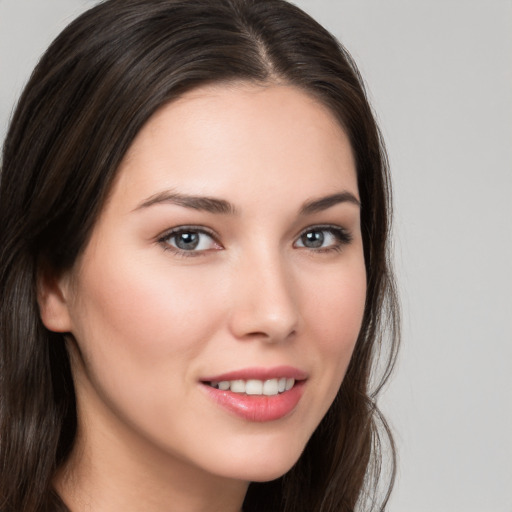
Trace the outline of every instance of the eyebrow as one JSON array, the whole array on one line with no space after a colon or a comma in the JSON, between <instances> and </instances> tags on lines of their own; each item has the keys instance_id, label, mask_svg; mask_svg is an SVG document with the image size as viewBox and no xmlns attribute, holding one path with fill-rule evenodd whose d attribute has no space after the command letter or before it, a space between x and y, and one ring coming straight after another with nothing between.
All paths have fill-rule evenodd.
<instances>
[{"instance_id":1,"label":"eyebrow","mask_svg":"<svg viewBox=\"0 0 512 512\"><path fill-rule=\"evenodd\" d=\"M176 193L169 191L165 191L153 195L136 207L134 211L147 208L157 204L173 204L184 207L216 214L231 215L236 215L238 212L237 208L231 203L223 199L205 196L199 196ZM319 198L306 201L301 207L299 211L300 215L305 215L319 212L341 203L350 203L360 207L360 202L355 195L347 191L342 192Z\"/></svg>"},{"instance_id":2,"label":"eyebrow","mask_svg":"<svg viewBox=\"0 0 512 512\"><path fill-rule=\"evenodd\" d=\"M229 214L233 215L237 213L236 208L232 204L225 200L206 196L198 196L175 193L168 191L163 191L165 192L158 193L150 197L138 206L135 210L146 208L156 204L173 204L184 207L216 214Z\"/></svg>"},{"instance_id":3,"label":"eyebrow","mask_svg":"<svg viewBox=\"0 0 512 512\"><path fill-rule=\"evenodd\" d=\"M350 203L360 207L360 202L355 195L348 191L344 191L339 193L334 194L317 199L306 201L300 209L300 214L303 215L315 213L325 210L340 203Z\"/></svg>"}]
</instances>

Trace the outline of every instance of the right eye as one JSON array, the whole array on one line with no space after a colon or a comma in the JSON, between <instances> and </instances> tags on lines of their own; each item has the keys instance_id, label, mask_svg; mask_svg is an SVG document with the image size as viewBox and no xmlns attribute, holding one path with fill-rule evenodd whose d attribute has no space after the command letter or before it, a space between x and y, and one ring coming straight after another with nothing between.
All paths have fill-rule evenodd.
<instances>
[{"instance_id":1,"label":"right eye","mask_svg":"<svg viewBox=\"0 0 512 512\"><path fill-rule=\"evenodd\" d=\"M163 244L166 250L171 250L183 254L192 255L192 253L199 253L203 251L223 249L215 240L211 234L202 229L190 227L180 227L168 232L158 240Z\"/></svg>"}]
</instances>

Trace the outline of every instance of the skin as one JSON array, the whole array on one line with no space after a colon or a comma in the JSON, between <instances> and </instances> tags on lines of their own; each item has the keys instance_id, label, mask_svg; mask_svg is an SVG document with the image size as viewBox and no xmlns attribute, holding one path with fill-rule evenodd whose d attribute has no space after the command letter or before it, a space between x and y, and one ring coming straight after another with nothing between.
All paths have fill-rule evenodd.
<instances>
[{"instance_id":1,"label":"skin","mask_svg":"<svg viewBox=\"0 0 512 512\"><path fill-rule=\"evenodd\" d=\"M280 85L233 84L196 89L158 111L137 136L120 167L116 181L87 246L71 270L59 276L41 278L39 300L43 321L50 330L71 333L69 344L78 405L79 433L72 455L55 480L57 489L72 511L239 511L249 482L275 479L291 468L336 395L350 359L362 322L366 283L358 201L342 200L302 214L303 204L338 193L358 197L355 166L348 138L329 110L297 88ZM219 406L205 393L201 378L249 367L272 367L289 364L307 373L303 395L294 410L281 419L261 423L244 419ZM236 212L214 213L158 199L169 192L227 200ZM176 251L177 238L163 236L172 228L194 225L208 230L197 251ZM340 241L324 228L316 228L325 238L321 247L305 246L303 235L321 224L341 227L351 240Z\"/></svg>"}]
</instances>

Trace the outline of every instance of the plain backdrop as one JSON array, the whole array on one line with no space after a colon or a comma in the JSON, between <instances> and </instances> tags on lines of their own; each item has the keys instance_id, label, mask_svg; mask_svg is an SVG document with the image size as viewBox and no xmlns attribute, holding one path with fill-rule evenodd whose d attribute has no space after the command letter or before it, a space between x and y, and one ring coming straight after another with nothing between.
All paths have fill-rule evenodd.
<instances>
[{"instance_id":1,"label":"plain backdrop","mask_svg":"<svg viewBox=\"0 0 512 512\"><path fill-rule=\"evenodd\" d=\"M380 401L394 429L400 454L399 480L389 508L393 512L512 512L512 82L512 0L302 0L296 2L334 33L354 56L367 83L369 93L388 146L395 192L395 253L403 310L403 345L396 374ZM88 0L0 0L0 140L4 138L7 122L16 99L42 51L66 24L95 1Z\"/></svg>"}]
</instances>

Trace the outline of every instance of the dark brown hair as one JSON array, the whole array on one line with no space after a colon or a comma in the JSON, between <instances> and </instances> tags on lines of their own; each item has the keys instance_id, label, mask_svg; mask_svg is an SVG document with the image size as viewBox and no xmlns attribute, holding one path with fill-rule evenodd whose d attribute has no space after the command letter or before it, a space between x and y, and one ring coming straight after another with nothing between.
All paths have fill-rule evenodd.
<instances>
[{"instance_id":1,"label":"dark brown hair","mask_svg":"<svg viewBox=\"0 0 512 512\"><path fill-rule=\"evenodd\" d=\"M288 84L300 88L327 106L338 118L350 140L355 155L361 204L361 220L367 276L367 299L361 332L340 392L295 465L286 475L272 482L251 484L244 505L244 511L343 512L384 508L394 476L394 450L389 430L375 403L375 397L393 367L398 341L398 314L388 256L390 220L390 186L384 149L360 76L349 55L329 33L298 8L282 0L106 0L79 17L54 41L35 69L19 101L4 144L0 188L0 507L3 512L63 511L68 510L52 489L52 479L72 448L76 430L75 399L70 367L63 336L47 331L40 320L37 302L37 276L42 266L58 271L70 267L84 248L125 153L141 128L159 108L191 89L210 83L241 81ZM387 438L390 444L390 474L381 497L376 492L381 463L381 441ZM384 362L373 390L370 381L378 355Z\"/></svg>"}]
</instances>

